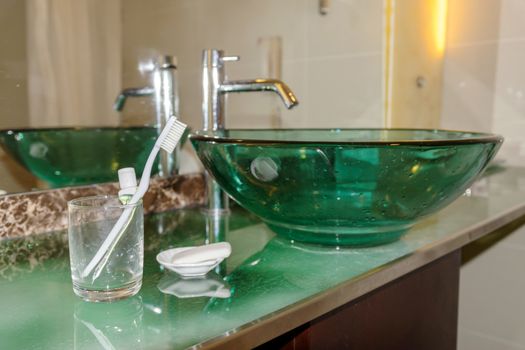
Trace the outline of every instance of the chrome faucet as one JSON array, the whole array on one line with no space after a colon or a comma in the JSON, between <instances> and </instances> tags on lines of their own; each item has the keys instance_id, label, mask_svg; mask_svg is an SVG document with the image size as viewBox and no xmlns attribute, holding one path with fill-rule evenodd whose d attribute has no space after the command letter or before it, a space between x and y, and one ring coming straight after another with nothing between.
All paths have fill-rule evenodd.
<instances>
[{"instance_id":1,"label":"chrome faucet","mask_svg":"<svg viewBox=\"0 0 525 350\"><path fill-rule=\"evenodd\" d=\"M225 115L224 111L225 99L224 94L238 92L265 91L271 91L278 94L287 108L290 109L298 104L297 98L288 86L280 80L272 79L259 79L232 81L226 80L224 65L225 62L237 61L241 58L238 56L225 56L223 50L209 49L203 50L203 103L202 107L203 117L203 130L216 132L218 134L225 129ZM220 213L228 210L228 198L226 195L209 175L207 175L207 184L208 208L211 212Z\"/></svg>"},{"instance_id":2,"label":"chrome faucet","mask_svg":"<svg viewBox=\"0 0 525 350\"><path fill-rule=\"evenodd\" d=\"M179 118L179 109L178 88L176 60L174 56L164 55L154 65L152 70L153 86L149 86L137 88L129 88L123 89L117 97L114 106L115 111L122 111L128 97L153 97L155 102L156 118L155 124L160 132L169 118L173 115ZM160 176L167 176L177 174L179 169L179 163L180 147L177 147L172 157L164 152L160 152L159 173Z\"/></svg>"}]
</instances>

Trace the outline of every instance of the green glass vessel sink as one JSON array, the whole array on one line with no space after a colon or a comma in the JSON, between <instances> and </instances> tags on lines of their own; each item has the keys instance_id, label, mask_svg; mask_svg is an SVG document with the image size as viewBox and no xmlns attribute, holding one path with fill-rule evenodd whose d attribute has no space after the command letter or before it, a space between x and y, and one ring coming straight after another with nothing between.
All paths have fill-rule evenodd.
<instances>
[{"instance_id":1,"label":"green glass vessel sink","mask_svg":"<svg viewBox=\"0 0 525 350\"><path fill-rule=\"evenodd\" d=\"M334 245L376 245L396 240L420 219L437 211L452 202L466 190L492 159L503 141L501 136L489 134L434 130L362 129L296 130L226 130L220 135L202 132L189 136L204 165L223 189L242 206L257 215L276 233L291 240Z\"/></svg>"},{"instance_id":2,"label":"green glass vessel sink","mask_svg":"<svg viewBox=\"0 0 525 350\"><path fill-rule=\"evenodd\" d=\"M130 127L128 128L71 128L4 130L0 131L0 143L9 155L38 178L47 182L53 187L76 185L113 181L117 181L117 172L119 168L132 166L138 170L139 177L157 136L157 129L153 127Z\"/></svg>"}]
</instances>

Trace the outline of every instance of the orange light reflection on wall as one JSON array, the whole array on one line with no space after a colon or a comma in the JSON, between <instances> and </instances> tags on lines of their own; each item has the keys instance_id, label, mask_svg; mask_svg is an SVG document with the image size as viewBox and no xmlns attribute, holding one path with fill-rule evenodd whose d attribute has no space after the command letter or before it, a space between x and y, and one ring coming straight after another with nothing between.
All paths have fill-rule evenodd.
<instances>
[{"instance_id":1,"label":"orange light reflection on wall","mask_svg":"<svg viewBox=\"0 0 525 350\"><path fill-rule=\"evenodd\" d=\"M436 50L439 55L442 55L444 52L446 44L447 24L447 16L448 0L436 0L435 19L435 32Z\"/></svg>"}]
</instances>

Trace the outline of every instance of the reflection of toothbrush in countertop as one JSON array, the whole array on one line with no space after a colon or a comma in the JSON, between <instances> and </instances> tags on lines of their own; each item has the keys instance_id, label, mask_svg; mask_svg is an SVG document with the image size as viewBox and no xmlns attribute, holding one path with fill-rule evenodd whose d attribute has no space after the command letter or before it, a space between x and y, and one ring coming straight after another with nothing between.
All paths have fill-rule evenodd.
<instances>
[{"instance_id":1,"label":"reflection of toothbrush in countertop","mask_svg":"<svg viewBox=\"0 0 525 350\"><path fill-rule=\"evenodd\" d=\"M103 332L95 327L92 323L79 319L78 319L81 323L85 325L88 329L95 337L104 350L112 350L116 349L111 342ZM77 319L76 316L75 319Z\"/></svg>"},{"instance_id":2,"label":"reflection of toothbrush in countertop","mask_svg":"<svg viewBox=\"0 0 525 350\"><path fill-rule=\"evenodd\" d=\"M127 205L133 205L140 201L148 189L151 172L154 161L161 148L167 152L172 153L174 149L179 142L187 126L179 121L174 117L170 117L155 144L146 162L140 182L137 190ZM134 211L132 207L126 207L95 255L81 274L84 278L90 274L95 269L93 276L93 281L99 276L107 261L110 254L124 231L124 226L127 226Z\"/></svg>"}]
</instances>

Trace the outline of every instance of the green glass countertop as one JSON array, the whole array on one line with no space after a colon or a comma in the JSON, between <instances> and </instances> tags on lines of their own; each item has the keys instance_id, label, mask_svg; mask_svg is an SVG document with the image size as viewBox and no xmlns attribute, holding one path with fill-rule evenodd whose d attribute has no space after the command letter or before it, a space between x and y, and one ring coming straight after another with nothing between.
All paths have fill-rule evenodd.
<instances>
[{"instance_id":1,"label":"green glass countertop","mask_svg":"<svg viewBox=\"0 0 525 350\"><path fill-rule=\"evenodd\" d=\"M137 296L114 303L86 303L73 294L70 277L66 232L0 241L0 348L8 349L181 349L220 339L235 341L236 334L249 332L268 319L273 320L307 305L308 301L358 281L366 284L367 279L416 256L438 257L448 249L457 249L462 245L525 213L525 169L511 168L489 173L474 185L469 194L461 197L446 209L420 223L399 241L381 246L365 248L340 248L290 243L276 236L255 217L238 208L220 222L213 223L198 208L148 216L145 225L145 263L143 287ZM155 260L155 254L170 247L204 244L209 230L209 238L229 241L234 253L207 279L231 292L229 297L205 297L181 298L160 292L158 286L167 286L183 282L185 290L198 289L202 280L183 280L162 270Z\"/></svg>"}]
</instances>

